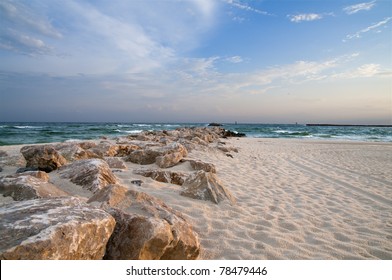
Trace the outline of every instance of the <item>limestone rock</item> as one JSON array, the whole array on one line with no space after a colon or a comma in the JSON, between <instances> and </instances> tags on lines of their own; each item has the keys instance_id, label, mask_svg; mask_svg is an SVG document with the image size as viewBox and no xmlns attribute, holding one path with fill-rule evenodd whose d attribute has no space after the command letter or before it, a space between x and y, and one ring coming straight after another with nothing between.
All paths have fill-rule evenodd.
<instances>
[{"instance_id":1,"label":"limestone rock","mask_svg":"<svg viewBox=\"0 0 392 280\"><path fill-rule=\"evenodd\" d=\"M180 194L184 196L202 200L209 200L217 204L224 200L228 200L230 203L234 204L236 201L233 195L231 194L217 177L216 175L210 172L199 171L194 174L190 176L186 180L183 185L183 190Z\"/></svg>"},{"instance_id":2,"label":"limestone rock","mask_svg":"<svg viewBox=\"0 0 392 280\"><path fill-rule=\"evenodd\" d=\"M59 172L62 178L68 178L74 183L81 186L94 193L100 189L110 184L114 184L118 181L115 176L110 169L109 165L104 161L100 159L89 159L83 160L76 161L72 163L61 168Z\"/></svg>"},{"instance_id":3,"label":"limestone rock","mask_svg":"<svg viewBox=\"0 0 392 280\"><path fill-rule=\"evenodd\" d=\"M111 208L108 212L116 219L116 226L112 235L108 243L105 259L124 260L160 260L174 238L169 223L165 220L153 217L146 217L138 215L126 213L118 209Z\"/></svg>"},{"instance_id":4,"label":"limestone rock","mask_svg":"<svg viewBox=\"0 0 392 280\"><path fill-rule=\"evenodd\" d=\"M114 185L101 190L88 200L89 203L105 208L116 218L116 228L108 243L105 259L196 259L200 252L200 243L197 235L193 230L191 226L180 213L169 207L162 201L147 194L133 190L129 190L124 187L118 185Z\"/></svg>"},{"instance_id":5,"label":"limestone rock","mask_svg":"<svg viewBox=\"0 0 392 280\"><path fill-rule=\"evenodd\" d=\"M156 164L161 168L167 168L175 166L178 162L180 162L183 157L182 153L178 152L173 152L175 153L169 153L162 156L158 156L156 159Z\"/></svg>"},{"instance_id":6,"label":"limestone rock","mask_svg":"<svg viewBox=\"0 0 392 280\"><path fill-rule=\"evenodd\" d=\"M40 171L34 170L36 171L29 171L29 170L21 172L20 171L19 173L17 169L17 173L16 175L12 175L15 177L15 176L19 176L18 174L23 175L29 175L40 179L46 182L50 181L49 180L49 176L46 172Z\"/></svg>"},{"instance_id":7,"label":"limestone rock","mask_svg":"<svg viewBox=\"0 0 392 280\"><path fill-rule=\"evenodd\" d=\"M52 146L48 145L35 145L33 146L25 146L21 148L21 152L26 160L26 167L35 167L41 170L46 172L50 172L57 169L63 165L67 162L65 158L58 153Z\"/></svg>"},{"instance_id":8,"label":"limestone rock","mask_svg":"<svg viewBox=\"0 0 392 280\"><path fill-rule=\"evenodd\" d=\"M158 151L150 149L144 149L142 150L137 150L132 152L126 159L126 161L128 161L139 164L144 165L151 164L155 162L157 157L161 155L160 154Z\"/></svg>"},{"instance_id":9,"label":"limestone rock","mask_svg":"<svg viewBox=\"0 0 392 280\"><path fill-rule=\"evenodd\" d=\"M63 143L57 144L53 146L67 161L73 161L83 159L97 158L101 158L100 156L96 154L91 151L83 149L80 145L81 144L77 143L70 142L68 143Z\"/></svg>"},{"instance_id":10,"label":"limestone rock","mask_svg":"<svg viewBox=\"0 0 392 280\"><path fill-rule=\"evenodd\" d=\"M100 157L112 157L116 155L118 151L118 146L116 145L110 144L112 143L105 141L101 141L97 146L93 147L90 149L88 150L96 154Z\"/></svg>"},{"instance_id":11,"label":"limestone rock","mask_svg":"<svg viewBox=\"0 0 392 280\"><path fill-rule=\"evenodd\" d=\"M188 162L189 162L192 168L197 171L202 170L206 172L209 172L216 173L216 169L215 165L211 163L207 163L200 160L186 158L181 161Z\"/></svg>"},{"instance_id":12,"label":"limestone rock","mask_svg":"<svg viewBox=\"0 0 392 280\"><path fill-rule=\"evenodd\" d=\"M0 249L0 259L53 260L102 259L104 255L107 242L114 229L115 221L109 214L102 210L89 205L74 197L63 197L61 198L40 199L11 203L7 204L0 208L0 234L1 238Z\"/></svg>"},{"instance_id":13,"label":"limestone rock","mask_svg":"<svg viewBox=\"0 0 392 280\"><path fill-rule=\"evenodd\" d=\"M127 167L125 163L121 158L115 157L105 157L104 159L108 164L110 168L115 169L127 169Z\"/></svg>"},{"instance_id":14,"label":"limestone rock","mask_svg":"<svg viewBox=\"0 0 392 280\"><path fill-rule=\"evenodd\" d=\"M169 145L163 146L148 146L143 149L139 150L133 151L126 160L135 163L145 165L155 163L158 157L164 157L157 161L163 164L169 164L171 158L173 163L177 158L181 158L187 155L187 151L185 147L179 143L170 143ZM168 156L174 153L179 153L174 156Z\"/></svg>"},{"instance_id":15,"label":"limestone rock","mask_svg":"<svg viewBox=\"0 0 392 280\"><path fill-rule=\"evenodd\" d=\"M117 152L115 156L118 157L120 157L129 156L133 151L141 149L140 148L140 146L133 144L128 144L124 145L124 144L122 145L118 145L117 148Z\"/></svg>"},{"instance_id":16,"label":"limestone rock","mask_svg":"<svg viewBox=\"0 0 392 280\"><path fill-rule=\"evenodd\" d=\"M37 174L32 176L25 173L12 175L3 177L0 177L0 194L6 197L9 196L14 200L19 201L32 199L53 197L64 196L69 195L54 185L50 183L48 183L48 179L46 173L40 171L36 173Z\"/></svg>"},{"instance_id":17,"label":"limestone rock","mask_svg":"<svg viewBox=\"0 0 392 280\"><path fill-rule=\"evenodd\" d=\"M188 176L187 174L181 172L165 170L153 169L138 169L134 170L135 175L136 174L141 175L145 177L149 177L153 179L154 180L165 183L169 183L178 185L182 185Z\"/></svg>"}]
</instances>

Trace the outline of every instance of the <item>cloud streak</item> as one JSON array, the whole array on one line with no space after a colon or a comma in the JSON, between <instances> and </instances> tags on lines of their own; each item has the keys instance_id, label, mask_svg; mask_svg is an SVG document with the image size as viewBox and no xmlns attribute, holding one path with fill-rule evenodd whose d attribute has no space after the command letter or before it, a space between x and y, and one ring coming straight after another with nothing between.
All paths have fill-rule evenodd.
<instances>
[{"instance_id":1,"label":"cloud streak","mask_svg":"<svg viewBox=\"0 0 392 280\"><path fill-rule=\"evenodd\" d=\"M361 38L363 34L376 29L387 24L388 23L392 20L392 17L389 17L379 22L369 26L353 34L350 34L346 36L346 40L342 40L345 41L357 38Z\"/></svg>"},{"instance_id":2,"label":"cloud streak","mask_svg":"<svg viewBox=\"0 0 392 280\"><path fill-rule=\"evenodd\" d=\"M355 14L361 11L367 11L372 9L375 5L376 1L370 1L372 2L368 2L352 5L348 6L344 8L343 7L343 11L347 13L349 15Z\"/></svg>"},{"instance_id":3,"label":"cloud streak","mask_svg":"<svg viewBox=\"0 0 392 280\"><path fill-rule=\"evenodd\" d=\"M323 14L309 13L308 14L304 14L290 15L287 16L290 20L292 22L298 23L306 21L308 22L311 21L319 20L323 18Z\"/></svg>"}]
</instances>

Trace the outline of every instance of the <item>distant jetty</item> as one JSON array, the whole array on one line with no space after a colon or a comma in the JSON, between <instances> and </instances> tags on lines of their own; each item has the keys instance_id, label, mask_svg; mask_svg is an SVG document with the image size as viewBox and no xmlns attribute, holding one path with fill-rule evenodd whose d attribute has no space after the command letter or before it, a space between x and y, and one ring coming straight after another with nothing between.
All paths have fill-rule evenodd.
<instances>
[{"instance_id":1,"label":"distant jetty","mask_svg":"<svg viewBox=\"0 0 392 280\"><path fill-rule=\"evenodd\" d=\"M306 126L326 126L343 127L392 127L392 125L363 125L345 124L306 124Z\"/></svg>"}]
</instances>

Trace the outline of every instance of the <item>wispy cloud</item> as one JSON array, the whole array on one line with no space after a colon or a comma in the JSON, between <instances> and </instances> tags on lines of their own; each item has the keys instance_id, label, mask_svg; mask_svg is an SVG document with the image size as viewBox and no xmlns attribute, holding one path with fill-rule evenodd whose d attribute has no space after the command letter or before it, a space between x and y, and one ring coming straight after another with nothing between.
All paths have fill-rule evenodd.
<instances>
[{"instance_id":1,"label":"wispy cloud","mask_svg":"<svg viewBox=\"0 0 392 280\"><path fill-rule=\"evenodd\" d=\"M372 1L370 2L366 2L353 5L348 6L344 8L343 7L343 11L350 15L357 13L360 11L366 11L372 9L375 5L376 1Z\"/></svg>"},{"instance_id":2,"label":"wispy cloud","mask_svg":"<svg viewBox=\"0 0 392 280\"><path fill-rule=\"evenodd\" d=\"M268 13L269 12L264 11L254 8L248 4L240 1L238 0L222 0L226 3L236 8L243 10L252 12L263 15L272 15Z\"/></svg>"},{"instance_id":3,"label":"wispy cloud","mask_svg":"<svg viewBox=\"0 0 392 280\"><path fill-rule=\"evenodd\" d=\"M323 18L323 14L309 13L308 14L304 14L290 15L286 16L290 19L291 22L299 23L305 21L312 21L319 20Z\"/></svg>"},{"instance_id":4,"label":"wispy cloud","mask_svg":"<svg viewBox=\"0 0 392 280\"><path fill-rule=\"evenodd\" d=\"M345 39L343 40L344 42L355 38L361 38L363 34L376 29L387 24L388 22L392 20L392 17L389 17L379 22L369 26L353 34L351 34L347 35Z\"/></svg>"},{"instance_id":5,"label":"wispy cloud","mask_svg":"<svg viewBox=\"0 0 392 280\"><path fill-rule=\"evenodd\" d=\"M231 63L239 63L243 62L243 58L240 56L231 56L233 57L229 57L225 59L227 61Z\"/></svg>"}]
</instances>

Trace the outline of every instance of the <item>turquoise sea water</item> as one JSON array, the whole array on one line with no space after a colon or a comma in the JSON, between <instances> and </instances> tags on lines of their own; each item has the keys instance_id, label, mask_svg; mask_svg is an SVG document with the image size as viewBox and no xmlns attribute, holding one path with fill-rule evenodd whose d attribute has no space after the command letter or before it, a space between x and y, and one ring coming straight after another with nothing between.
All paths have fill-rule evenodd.
<instances>
[{"instance_id":1,"label":"turquoise sea water","mask_svg":"<svg viewBox=\"0 0 392 280\"><path fill-rule=\"evenodd\" d=\"M0 145L7 145L41 143L60 142L71 140L77 140L96 139L102 136L113 137L137 133L147 130L170 130L182 127L192 127L207 126L207 123L0 123ZM353 126L345 127L323 126L310 126L290 124L224 124L223 128L234 131L245 133L247 137L270 138L293 138L342 140L365 141L392 142L392 127L357 127Z\"/></svg>"}]
</instances>

